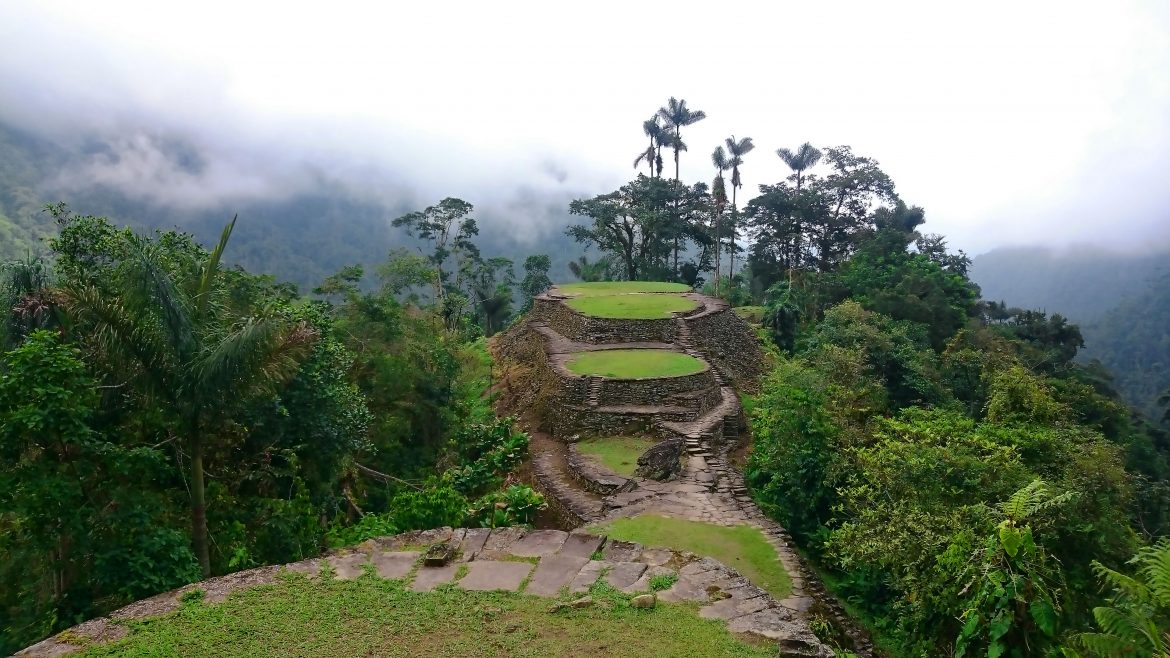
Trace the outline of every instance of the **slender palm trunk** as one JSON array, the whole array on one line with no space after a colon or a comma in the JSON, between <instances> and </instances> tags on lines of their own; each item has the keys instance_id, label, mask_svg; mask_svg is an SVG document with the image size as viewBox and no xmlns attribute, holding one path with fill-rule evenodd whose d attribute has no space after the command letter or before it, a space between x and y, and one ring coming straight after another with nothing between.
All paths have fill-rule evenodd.
<instances>
[{"instance_id":1,"label":"slender palm trunk","mask_svg":"<svg viewBox=\"0 0 1170 658\"><path fill-rule=\"evenodd\" d=\"M720 234L722 209L717 207L715 221L715 278L714 293L718 298L720 286L721 262L720 263L721 255L721 241Z\"/></svg>"},{"instance_id":2,"label":"slender palm trunk","mask_svg":"<svg viewBox=\"0 0 1170 658\"><path fill-rule=\"evenodd\" d=\"M735 250L735 243L737 212L737 205L736 200L737 186L733 185L733 201L732 205L733 209L730 226L729 249L730 254L729 271L729 294L732 289L732 281L734 274Z\"/></svg>"},{"instance_id":3,"label":"slender palm trunk","mask_svg":"<svg viewBox=\"0 0 1170 658\"><path fill-rule=\"evenodd\" d=\"M194 435L190 440L192 487L192 522L193 546L201 568L203 578L209 578L211 573L208 543L206 513L204 471L203 464L203 444L197 428Z\"/></svg>"}]
</instances>

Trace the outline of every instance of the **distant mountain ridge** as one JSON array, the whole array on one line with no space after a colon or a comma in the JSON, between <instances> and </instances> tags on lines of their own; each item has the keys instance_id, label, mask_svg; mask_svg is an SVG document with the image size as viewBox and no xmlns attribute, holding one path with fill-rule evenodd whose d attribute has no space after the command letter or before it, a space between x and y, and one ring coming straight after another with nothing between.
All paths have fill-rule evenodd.
<instances>
[{"instance_id":1,"label":"distant mountain ridge","mask_svg":"<svg viewBox=\"0 0 1170 658\"><path fill-rule=\"evenodd\" d=\"M1170 247L1139 254L1129 254L1085 246L1064 250L1036 247L1000 248L972 259L971 277L981 288L984 299L1006 302L1010 306L1043 310L1063 315L1081 326L1086 343L1083 358L1100 360L1114 376L1115 385L1129 403L1153 420L1161 416L1161 410L1155 402L1159 394L1170 388Z\"/></svg>"},{"instance_id":2,"label":"distant mountain ridge","mask_svg":"<svg viewBox=\"0 0 1170 658\"><path fill-rule=\"evenodd\" d=\"M349 190L341 182L322 180L284 197L215 204L198 209L179 209L146 199L132 198L113 186L98 184L62 188L60 176L73 162L103 151L100 141L73 148L0 122L0 262L46 252L44 240L56 232L51 217L42 211L45 204L64 201L77 213L109 216L113 221L140 229L180 229L193 234L206 245L216 240L225 223L238 213L240 220L225 260L254 272L273 274L278 280L294 282L305 292L346 265L362 263L370 274L394 247L412 247L416 242L390 224L391 219L437 202L439 198L414 200L411 191L403 191L399 202L368 198ZM546 253L554 260L552 275L559 280L570 279L568 265L583 249L563 233L569 223L568 200L531 194L506 211L521 217L548 219L519 232L499 210L494 214L476 208L481 233L475 241L485 256L504 256L514 260L518 278L523 276L522 265L527 254ZM181 169L199 168L200 155L191 144L162 142L158 147L167 151L167 159ZM464 199L476 205L475 198Z\"/></svg>"}]
</instances>

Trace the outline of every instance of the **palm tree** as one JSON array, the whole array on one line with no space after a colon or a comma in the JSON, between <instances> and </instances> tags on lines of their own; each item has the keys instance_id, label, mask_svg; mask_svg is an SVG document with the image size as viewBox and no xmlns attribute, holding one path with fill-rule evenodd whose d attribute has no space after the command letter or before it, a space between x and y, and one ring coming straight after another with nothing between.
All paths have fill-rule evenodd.
<instances>
[{"instance_id":1,"label":"palm tree","mask_svg":"<svg viewBox=\"0 0 1170 658\"><path fill-rule=\"evenodd\" d=\"M711 155L712 164L716 167L717 173L712 186L712 194L715 204L715 277L714 292L717 297L719 293L721 266L721 255L720 251L721 239L721 217L727 202L726 188L723 173L732 167L722 146L717 146Z\"/></svg>"},{"instance_id":2,"label":"palm tree","mask_svg":"<svg viewBox=\"0 0 1170 658\"><path fill-rule=\"evenodd\" d=\"M729 281L734 275L735 237L736 236L737 210L736 196L737 188L742 187L742 181L740 175L740 169L745 155L754 149L754 145L750 136L737 140L733 134L731 137L724 139L730 157L729 162L732 173L731 181L732 191L732 209L730 246Z\"/></svg>"},{"instance_id":3,"label":"palm tree","mask_svg":"<svg viewBox=\"0 0 1170 658\"><path fill-rule=\"evenodd\" d=\"M207 441L221 429L238 402L271 391L292 377L317 334L310 326L273 317L240 317L229 311L229 290L219 282L220 260L236 222L235 217L223 230L220 240L195 275L182 280L167 267L166 256L158 245L136 235L129 239L128 276L115 285L116 295L105 294L93 285L77 284L62 291L64 306L74 316L101 362L127 376L122 381L133 381L142 386L146 395L158 399L158 406L175 413L176 430L189 458L193 546L205 577L210 575L205 495L204 455Z\"/></svg>"},{"instance_id":4,"label":"palm tree","mask_svg":"<svg viewBox=\"0 0 1170 658\"><path fill-rule=\"evenodd\" d=\"M660 176L663 168L661 153L664 144L671 140L667 131L659 121L658 114L643 122L643 131L649 137L650 141L646 150L640 153L634 163L635 170L644 160L647 164L651 177Z\"/></svg>"},{"instance_id":5,"label":"palm tree","mask_svg":"<svg viewBox=\"0 0 1170 658\"><path fill-rule=\"evenodd\" d=\"M799 147L795 153L789 149L785 148L777 149L776 153L796 175L796 188L798 192L801 188L803 172L819 163L822 156L822 152L807 142Z\"/></svg>"},{"instance_id":6,"label":"palm tree","mask_svg":"<svg viewBox=\"0 0 1170 658\"><path fill-rule=\"evenodd\" d=\"M670 97L666 106L659 109L658 114L665 124L665 128L670 132L673 138L669 143L674 152L674 159L676 167L676 173L675 182L679 183L679 155L681 150L685 150L686 146L681 140L681 127L692 125L706 118L705 112L688 108L685 101Z\"/></svg>"}]
</instances>

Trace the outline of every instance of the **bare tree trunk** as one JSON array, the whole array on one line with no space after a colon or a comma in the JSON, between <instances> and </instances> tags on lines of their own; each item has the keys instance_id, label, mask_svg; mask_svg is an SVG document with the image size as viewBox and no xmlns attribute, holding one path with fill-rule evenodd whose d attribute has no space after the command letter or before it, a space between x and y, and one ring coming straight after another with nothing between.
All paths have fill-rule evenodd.
<instances>
[{"instance_id":1,"label":"bare tree trunk","mask_svg":"<svg viewBox=\"0 0 1170 658\"><path fill-rule=\"evenodd\" d=\"M201 568L203 578L207 578L211 575L208 543L205 498L205 489L203 459L203 444L197 428L190 442L192 485L192 522L193 546Z\"/></svg>"}]
</instances>

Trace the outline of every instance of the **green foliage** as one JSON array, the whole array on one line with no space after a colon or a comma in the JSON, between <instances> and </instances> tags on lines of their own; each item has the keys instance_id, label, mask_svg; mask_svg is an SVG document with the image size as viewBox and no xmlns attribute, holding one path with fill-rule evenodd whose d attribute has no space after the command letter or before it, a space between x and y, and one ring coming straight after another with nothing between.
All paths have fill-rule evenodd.
<instances>
[{"instance_id":1,"label":"green foliage","mask_svg":"<svg viewBox=\"0 0 1170 658\"><path fill-rule=\"evenodd\" d=\"M1133 566L1133 576L1122 573L1095 562L1093 566L1098 577L1111 592L1108 605L1093 608L1093 616L1099 631L1076 634L1070 641L1071 646L1085 651L1086 655L1108 657L1117 656L1158 657L1170 654L1170 540L1162 539L1155 546L1143 547L1128 563ZM1068 653L1075 653L1075 649L1069 648Z\"/></svg>"},{"instance_id":2,"label":"green foliage","mask_svg":"<svg viewBox=\"0 0 1170 658\"><path fill-rule=\"evenodd\" d=\"M547 508L544 497L526 485L513 485L504 490L492 492L475 501L468 511L467 518L468 524L494 528L503 526L522 525L530 525L534 523L539 512Z\"/></svg>"}]
</instances>

